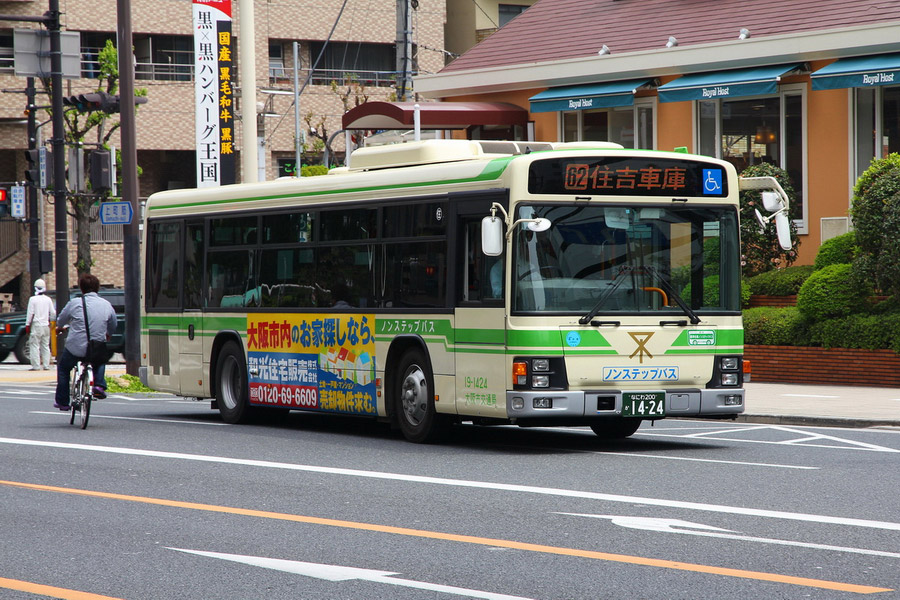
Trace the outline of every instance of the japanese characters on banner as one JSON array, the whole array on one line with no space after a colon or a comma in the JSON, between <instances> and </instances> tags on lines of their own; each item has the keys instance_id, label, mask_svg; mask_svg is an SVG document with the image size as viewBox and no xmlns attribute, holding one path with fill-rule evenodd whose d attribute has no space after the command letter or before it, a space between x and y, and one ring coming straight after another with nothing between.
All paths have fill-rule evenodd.
<instances>
[{"instance_id":1,"label":"japanese characters on banner","mask_svg":"<svg viewBox=\"0 0 900 600\"><path fill-rule=\"evenodd\" d=\"M235 183L233 80L235 75L232 38L232 11L231 0L193 0L193 24L194 28L197 180L197 187L207 187Z\"/></svg>"},{"instance_id":2,"label":"japanese characters on banner","mask_svg":"<svg viewBox=\"0 0 900 600\"><path fill-rule=\"evenodd\" d=\"M376 414L374 315L356 314L265 314L248 314L247 339L250 404L372 415Z\"/></svg>"}]
</instances>

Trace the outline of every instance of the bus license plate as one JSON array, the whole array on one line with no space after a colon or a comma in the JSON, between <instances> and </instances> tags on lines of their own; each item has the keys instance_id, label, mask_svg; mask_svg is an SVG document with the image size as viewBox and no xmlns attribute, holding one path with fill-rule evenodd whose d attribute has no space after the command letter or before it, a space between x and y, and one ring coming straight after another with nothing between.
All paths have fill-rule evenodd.
<instances>
[{"instance_id":1,"label":"bus license plate","mask_svg":"<svg viewBox=\"0 0 900 600\"><path fill-rule=\"evenodd\" d=\"M665 416L665 392L660 391L656 392L623 392L622 417L628 417L656 418Z\"/></svg>"}]
</instances>

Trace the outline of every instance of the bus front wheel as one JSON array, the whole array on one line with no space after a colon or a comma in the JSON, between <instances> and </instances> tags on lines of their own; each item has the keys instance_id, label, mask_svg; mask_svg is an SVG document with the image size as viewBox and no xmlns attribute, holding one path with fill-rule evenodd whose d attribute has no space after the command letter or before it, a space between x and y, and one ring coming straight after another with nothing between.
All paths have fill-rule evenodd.
<instances>
[{"instance_id":1,"label":"bus front wheel","mask_svg":"<svg viewBox=\"0 0 900 600\"><path fill-rule=\"evenodd\" d=\"M393 388L394 398L394 408L401 431L407 440L417 443L430 443L438 440L445 430L445 424L441 416L437 414L434 405L434 378L425 356L420 349L410 349L403 355L395 371L395 380Z\"/></svg>"},{"instance_id":2,"label":"bus front wheel","mask_svg":"<svg viewBox=\"0 0 900 600\"><path fill-rule=\"evenodd\" d=\"M599 421L592 424L590 426L594 433L598 436L605 439L619 439L626 438L634 434L640 426L642 419L636 418L622 418L618 419L614 419Z\"/></svg>"},{"instance_id":3,"label":"bus front wheel","mask_svg":"<svg viewBox=\"0 0 900 600\"><path fill-rule=\"evenodd\" d=\"M242 350L235 341L229 341L223 346L216 363L216 397L218 408L223 420L228 423L235 424L245 422L250 414L247 372Z\"/></svg>"}]
</instances>

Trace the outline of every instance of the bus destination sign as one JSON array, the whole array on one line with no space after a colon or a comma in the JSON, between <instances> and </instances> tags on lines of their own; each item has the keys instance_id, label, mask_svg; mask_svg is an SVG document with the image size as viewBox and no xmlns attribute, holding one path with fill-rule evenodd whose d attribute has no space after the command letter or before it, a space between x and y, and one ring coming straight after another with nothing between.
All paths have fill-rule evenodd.
<instances>
[{"instance_id":1,"label":"bus destination sign","mask_svg":"<svg viewBox=\"0 0 900 600\"><path fill-rule=\"evenodd\" d=\"M724 168L714 164L689 160L649 157L595 157L555 158L535 161L529 167L528 190L530 194L572 194L671 197L703 197L722 198L727 196L727 178Z\"/></svg>"}]
</instances>

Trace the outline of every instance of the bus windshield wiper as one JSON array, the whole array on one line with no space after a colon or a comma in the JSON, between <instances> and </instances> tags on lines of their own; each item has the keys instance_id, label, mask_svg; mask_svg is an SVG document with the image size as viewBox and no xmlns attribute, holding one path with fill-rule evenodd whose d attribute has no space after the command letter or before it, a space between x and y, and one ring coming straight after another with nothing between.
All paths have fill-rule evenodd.
<instances>
[{"instance_id":1,"label":"bus windshield wiper","mask_svg":"<svg viewBox=\"0 0 900 600\"><path fill-rule=\"evenodd\" d=\"M659 282L660 286L667 294L669 298L672 298L685 314L689 316L691 324L698 324L701 320L699 317L661 274L653 267L646 266L640 267L635 267L624 265L618 271L613 280L612 285L605 291L591 311L579 319L579 324L588 324L598 314L608 298L615 292L624 279L621 276L627 273L634 274L650 274Z\"/></svg>"},{"instance_id":2,"label":"bus windshield wiper","mask_svg":"<svg viewBox=\"0 0 900 600\"><path fill-rule=\"evenodd\" d=\"M690 317L691 324L698 324L701 320L698 316L677 292L667 280L653 267L647 266L640 269L653 275L659 283L661 288L667 293L669 298L673 299L686 315Z\"/></svg>"},{"instance_id":3,"label":"bus windshield wiper","mask_svg":"<svg viewBox=\"0 0 900 600\"><path fill-rule=\"evenodd\" d=\"M626 265L621 267L614 277L612 283L601 296L590 312L580 318L578 322L583 325L590 323L593 318L598 314L608 298L612 295L624 280L623 274L632 272L633 268Z\"/></svg>"}]
</instances>

